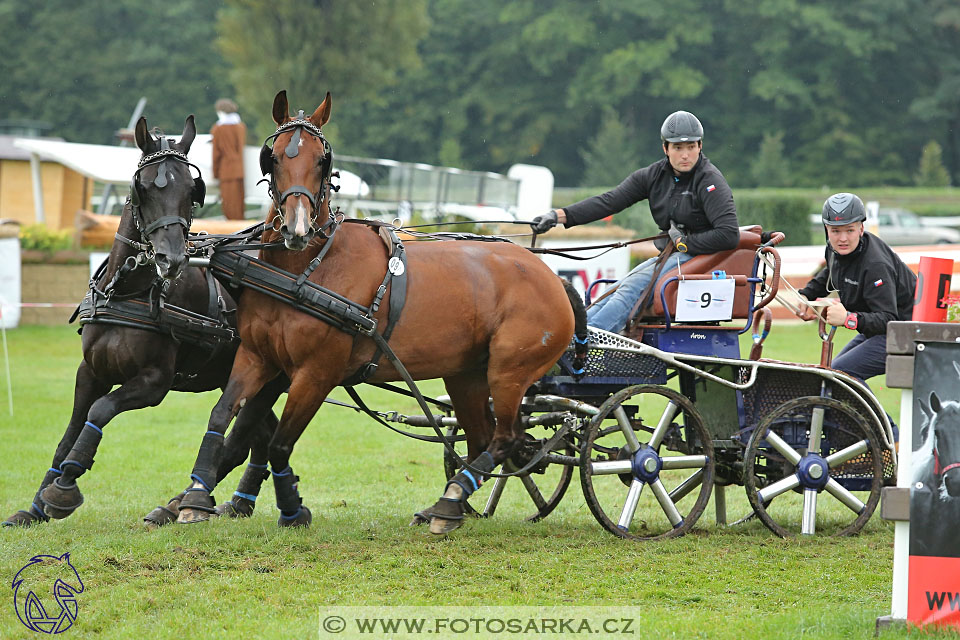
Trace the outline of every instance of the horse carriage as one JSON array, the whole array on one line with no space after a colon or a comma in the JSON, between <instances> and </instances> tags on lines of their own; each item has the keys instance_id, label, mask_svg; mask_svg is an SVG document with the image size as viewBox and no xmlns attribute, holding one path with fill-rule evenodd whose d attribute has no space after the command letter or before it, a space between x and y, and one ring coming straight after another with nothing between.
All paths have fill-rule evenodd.
<instances>
[{"instance_id":1,"label":"horse carriage","mask_svg":"<svg viewBox=\"0 0 960 640\"><path fill-rule=\"evenodd\" d=\"M768 304L778 295L780 261L775 248L782 234L763 244L760 227L742 228L739 247L729 252L695 258L661 278L653 307L638 311L623 335L591 329L585 370L577 371L573 364L573 345L554 369L532 386L521 407L521 421L534 427L550 424L550 433L532 441L505 467L516 469L548 447L536 472L519 476L532 503L531 521L546 517L558 504L578 467L585 501L603 528L620 537L645 540L678 536L690 530L704 511L713 489L718 523L727 524L725 487L743 484L752 512L779 536L821 533L845 536L859 531L877 508L882 484L895 478L895 443L888 416L867 386L851 376L829 368L834 330L820 322L821 364L811 365L761 359L762 345L772 325ZM719 321L678 323L675 319L679 282L714 279L721 274L734 280L733 324ZM493 515L508 478L495 478L481 515ZM741 358L739 336L754 328L750 357ZM455 417L445 416L449 436L458 433ZM404 423L425 425L423 417L398 417ZM448 477L456 470L455 459L444 456Z\"/></svg>"},{"instance_id":2,"label":"horse carriage","mask_svg":"<svg viewBox=\"0 0 960 640\"><path fill-rule=\"evenodd\" d=\"M424 413L415 417L366 411L382 422L432 427L435 435L416 438L444 442L448 483L438 503L416 515L438 534L455 529L472 510L467 499L488 476L489 495L482 514L492 515L507 481L516 477L533 501L531 519L542 519L557 506L578 467L586 504L605 529L627 539L655 539L680 535L692 529L714 490L719 521L725 521L724 486L742 484L755 514L777 534L856 533L875 510L883 481L894 474L892 425L866 385L828 367L831 333L824 332L824 358L819 367L760 359L762 342L771 324L768 306L779 290L778 234L765 242L758 227L743 229L736 250L689 260L683 271L665 274L651 311L638 311L624 335L587 329L583 301L531 252L512 243L466 234L434 234L425 242L400 242L396 226L344 218L330 208L334 153L320 131L330 116L330 94L311 116L289 117L285 92L279 93L272 109L278 128L263 147L260 164L275 202L267 220L246 233L223 237L193 237L175 246L203 181L170 181L188 190L164 189L169 171L190 175L184 155L192 138L192 119L176 150L138 126L138 143L145 154L131 190L133 203L106 273L92 284L87 321L99 314L115 332L161 334L163 341L142 349L144 375L97 373L94 365L112 360L95 351L87 354L78 374L78 400L71 422L30 510L18 512L6 522L21 525L68 515L83 503L75 480L90 468L106 422L121 411L157 403L168 389L199 390L198 373L174 357L189 332L208 324L227 336L213 355L236 352L231 371L219 364L209 378L225 391L211 414L187 490L147 516L148 523L199 522L217 514L250 516L263 479L273 475L281 526L302 526L312 521L289 461L294 444L332 389L345 385L363 409L355 384L404 381ZM730 318L743 320L742 326L703 318L693 323L676 320L680 286L714 278L733 283ZM173 284L188 254L210 268L197 277L190 314L163 304L167 293L187 285ZM104 286L112 287L152 259L161 278L146 289L95 300ZM252 458L232 500L216 506L211 490L250 450ZM414 381L442 377L450 397L428 402ZM740 357L739 335L763 323L749 358ZM279 422L270 413L270 405L285 388L289 396ZM148 297L147 311L116 304L139 293ZM163 201L178 196L178 215L164 214ZM158 377L163 384L143 399L144 382ZM158 231L165 233L162 253L150 242ZM168 351L160 374L151 359ZM124 347L116 337L100 348ZM207 307L219 310L217 317L204 319ZM96 394L80 393L82 385L95 387ZM236 311L222 303L236 297Z\"/></svg>"}]
</instances>

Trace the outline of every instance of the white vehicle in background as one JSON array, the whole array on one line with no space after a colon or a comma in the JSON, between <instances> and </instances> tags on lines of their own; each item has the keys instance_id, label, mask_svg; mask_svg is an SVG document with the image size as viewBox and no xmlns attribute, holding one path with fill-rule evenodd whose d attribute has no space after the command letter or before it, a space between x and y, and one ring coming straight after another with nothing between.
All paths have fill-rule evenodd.
<instances>
[{"instance_id":1,"label":"white vehicle in background","mask_svg":"<svg viewBox=\"0 0 960 640\"><path fill-rule=\"evenodd\" d=\"M901 246L947 244L960 244L960 231L949 227L926 224L924 219L909 210L901 208L879 207L875 219L871 221L869 210L872 203L868 203L868 219L866 223L867 230L872 231L891 246ZM811 214L810 220L813 225L813 237L814 241L822 237L823 229L821 214Z\"/></svg>"},{"instance_id":2,"label":"white vehicle in background","mask_svg":"<svg viewBox=\"0 0 960 640\"><path fill-rule=\"evenodd\" d=\"M955 244L960 242L960 231L946 227L929 225L924 224L923 220L913 212L902 208L886 208L880 207L878 214L879 237L891 245Z\"/></svg>"}]
</instances>

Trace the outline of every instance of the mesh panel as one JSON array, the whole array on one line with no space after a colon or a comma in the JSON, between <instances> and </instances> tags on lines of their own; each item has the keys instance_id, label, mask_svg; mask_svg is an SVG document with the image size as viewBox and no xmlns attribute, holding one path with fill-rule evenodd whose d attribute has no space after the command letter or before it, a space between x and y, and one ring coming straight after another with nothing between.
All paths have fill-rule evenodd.
<instances>
[{"instance_id":1,"label":"mesh panel","mask_svg":"<svg viewBox=\"0 0 960 640\"><path fill-rule=\"evenodd\" d=\"M746 424L754 426L782 404L801 396L820 396L823 378L813 371L770 369L760 368L756 383L743 392L744 409L747 417ZM853 420L847 415L836 411L828 411L825 420L835 427L835 441L824 442L824 456L835 452L859 440ZM846 479L859 478L868 479L872 477L872 464L868 456L864 455L849 461L837 469L831 470L831 476ZM862 413L860 401L849 391L833 385L833 398L847 404L854 412ZM892 454L883 444L882 437L879 441L882 454L884 478L894 476L895 464ZM872 431L877 432L880 427L865 415ZM797 446L805 442L806 435L798 434ZM802 425L804 433L809 421Z\"/></svg>"},{"instance_id":2,"label":"mesh panel","mask_svg":"<svg viewBox=\"0 0 960 640\"><path fill-rule=\"evenodd\" d=\"M650 347L620 335L588 327L589 348L584 377L604 377L640 378L653 383L663 383L666 379L666 363L655 356L614 350L620 348L649 350ZM572 362L575 345L572 341L562 359L569 367Z\"/></svg>"}]
</instances>

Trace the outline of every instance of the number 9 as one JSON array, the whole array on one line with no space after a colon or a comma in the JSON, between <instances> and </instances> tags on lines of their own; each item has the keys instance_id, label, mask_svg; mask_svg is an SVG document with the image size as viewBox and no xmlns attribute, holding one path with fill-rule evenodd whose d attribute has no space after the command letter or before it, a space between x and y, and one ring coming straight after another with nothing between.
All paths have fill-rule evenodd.
<instances>
[{"instance_id":1,"label":"number 9","mask_svg":"<svg viewBox=\"0 0 960 640\"><path fill-rule=\"evenodd\" d=\"M706 291L702 293L700 298L702 303L700 308L706 308L711 304L712 298L710 292Z\"/></svg>"}]
</instances>

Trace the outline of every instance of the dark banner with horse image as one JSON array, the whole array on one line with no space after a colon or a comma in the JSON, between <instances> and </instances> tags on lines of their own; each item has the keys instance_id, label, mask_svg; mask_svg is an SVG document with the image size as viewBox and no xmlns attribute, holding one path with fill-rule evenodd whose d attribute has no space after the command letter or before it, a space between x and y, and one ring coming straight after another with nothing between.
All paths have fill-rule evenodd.
<instances>
[{"instance_id":1,"label":"dark banner with horse image","mask_svg":"<svg viewBox=\"0 0 960 640\"><path fill-rule=\"evenodd\" d=\"M914 373L910 513L910 549L908 615L910 621L922 624L932 623L960 626L960 344L942 343L919 344L915 353Z\"/></svg>"}]
</instances>

